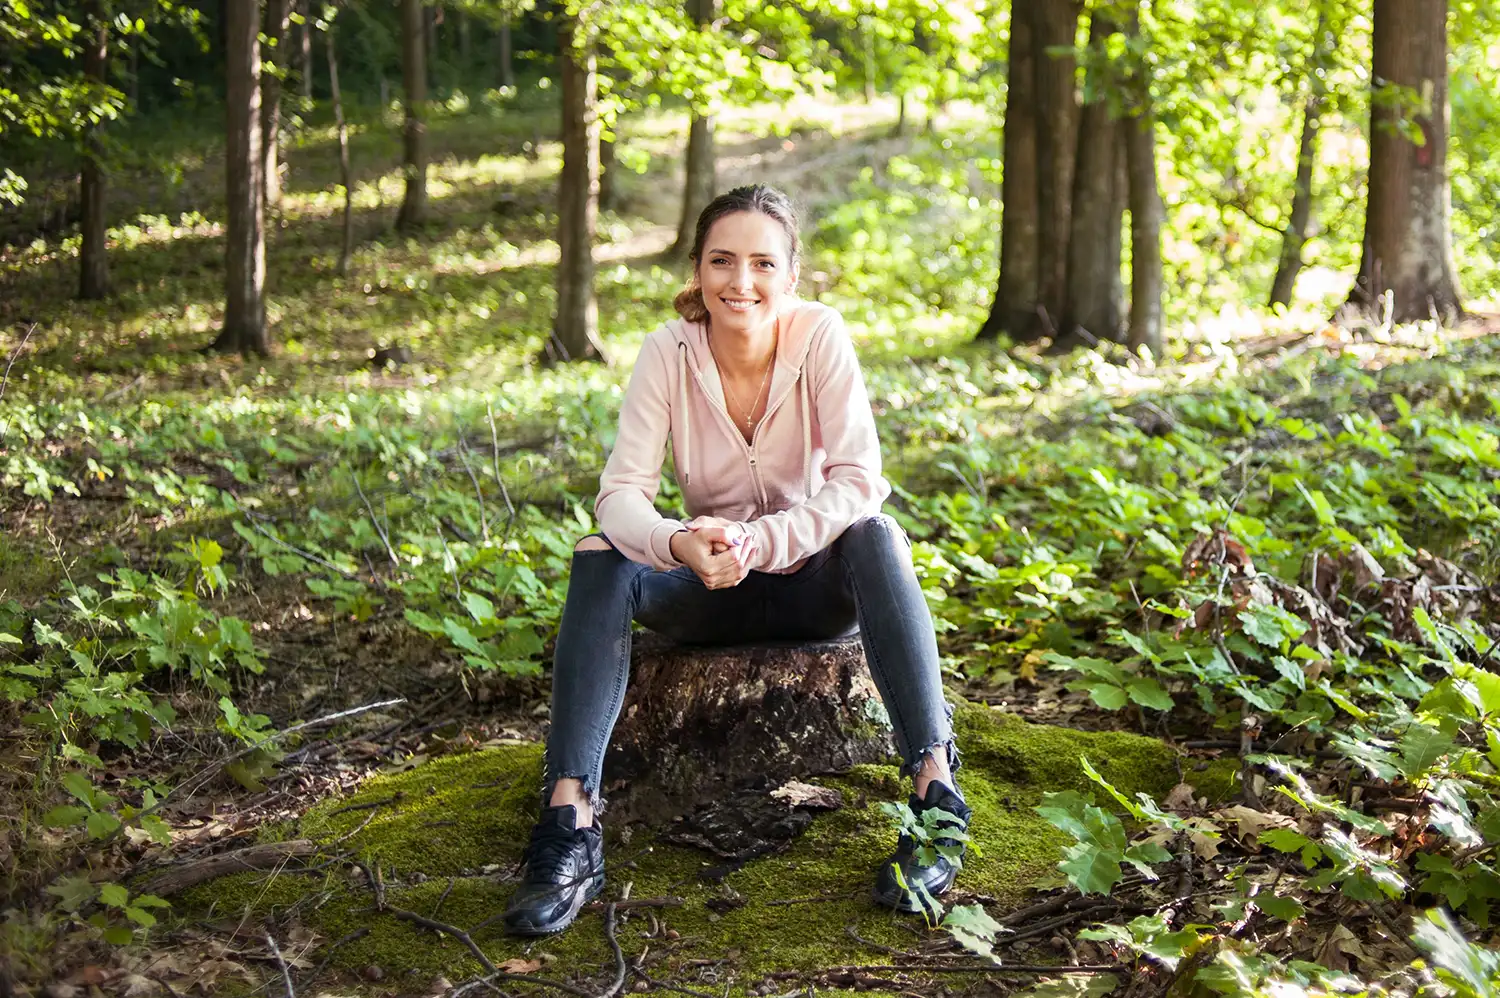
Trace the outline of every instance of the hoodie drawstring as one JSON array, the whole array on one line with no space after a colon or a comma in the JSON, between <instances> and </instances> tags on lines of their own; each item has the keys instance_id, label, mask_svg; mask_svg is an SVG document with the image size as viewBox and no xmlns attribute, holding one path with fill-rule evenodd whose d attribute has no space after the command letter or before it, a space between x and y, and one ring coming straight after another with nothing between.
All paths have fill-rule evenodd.
<instances>
[{"instance_id":1,"label":"hoodie drawstring","mask_svg":"<svg viewBox=\"0 0 1500 998\"><path fill-rule=\"evenodd\" d=\"M811 431L812 415L809 386L805 366L797 374L801 386L802 408L803 467L804 477L804 501L812 497L812 471L811 462L812 452Z\"/></svg>"},{"instance_id":2,"label":"hoodie drawstring","mask_svg":"<svg viewBox=\"0 0 1500 998\"><path fill-rule=\"evenodd\" d=\"M691 484L691 434L688 407L687 366L687 344L679 339L678 344L679 361L678 380L678 404L680 420L683 461L682 473L684 486Z\"/></svg>"}]
</instances>

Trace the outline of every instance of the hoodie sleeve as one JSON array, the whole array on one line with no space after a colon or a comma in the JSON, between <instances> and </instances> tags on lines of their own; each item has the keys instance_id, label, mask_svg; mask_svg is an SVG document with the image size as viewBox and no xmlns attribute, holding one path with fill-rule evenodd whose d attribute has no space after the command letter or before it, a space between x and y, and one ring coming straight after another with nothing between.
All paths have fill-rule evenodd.
<instances>
[{"instance_id":1,"label":"hoodie sleeve","mask_svg":"<svg viewBox=\"0 0 1500 998\"><path fill-rule=\"evenodd\" d=\"M643 345L630 378L620 415L616 442L603 471L595 511L602 532L619 551L632 560L663 571L681 566L670 551L670 536L686 528L680 521L663 517L654 508L671 421L670 365L656 337L648 337Z\"/></svg>"},{"instance_id":2,"label":"hoodie sleeve","mask_svg":"<svg viewBox=\"0 0 1500 998\"><path fill-rule=\"evenodd\" d=\"M757 542L756 562L750 567L763 571L780 571L828 546L856 521L877 512L891 488L883 477L877 430L855 351L841 319L835 315L811 347L802 375L809 380L813 413L803 417L817 419L826 453L821 470L825 480L818 492L799 505L746 524Z\"/></svg>"}]
</instances>

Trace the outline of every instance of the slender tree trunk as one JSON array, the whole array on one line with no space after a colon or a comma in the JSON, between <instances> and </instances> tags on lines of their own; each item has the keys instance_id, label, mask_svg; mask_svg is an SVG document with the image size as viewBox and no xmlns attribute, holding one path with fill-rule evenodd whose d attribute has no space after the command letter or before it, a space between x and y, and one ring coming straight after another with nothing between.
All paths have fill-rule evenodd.
<instances>
[{"instance_id":1,"label":"slender tree trunk","mask_svg":"<svg viewBox=\"0 0 1500 998\"><path fill-rule=\"evenodd\" d=\"M83 161L80 185L81 219L80 274L79 296L84 299L101 299L107 296L109 281L107 247L107 177L103 162L102 123L89 126L84 138ZM88 35L83 47L84 75L91 85L101 88L107 85L108 63L109 25L101 3L94 2L88 21Z\"/></svg>"},{"instance_id":2,"label":"slender tree trunk","mask_svg":"<svg viewBox=\"0 0 1500 998\"><path fill-rule=\"evenodd\" d=\"M559 35L559 56L561 67L563 161L559 185L559 262L557 272L557 308L552 334L544 355L553 363L604 357L597 335L597 304L593 289L594 265L592 250L597 219L599 122L597 108L597 84L594 53L578 36L581 27L574 18L563 20Z\"/></svg>"},{"instance_id":3,"label":"slender tree trunk","mask_svg":"<svg viewBox=\"0 0 1500 998\"><path fill-rule=\"evenodd\" d=\"M864 86L864 99L866 104L873 103L876 95L876 79L873 30L871 23L870 15L862 15L859 19L859 26L861 34Z\"/></svg>"},{"instance_id":4,"label":"slender tree trunk","mask_svg":"<svg viewBox=\"0 0 1500 998\"><path fill-rule=\"evenodd\" d=\"M279 139L281 79L279 74L287 64L286 54L291 0L266 0L265 38L270 47L266 61L268 65L261 76L262 97L261 101L263 136L262 144L265 164L263 169L265 196L268 205L279 204L281 193L279 162Z\"/></svg>"},{"instance_id":5,"label":"slender tree trunk","mask_svg":"<svg viewBox=\"0 0 1500 998\"><path fill-rule=\"evenodd\" d=\"M313 56L313 13L311 9L312 0L298 0L298 9L303 19L297 34L299 55L298 64L299 94L306 102L312 99L312 82L314 73Z\"/></svg>"},{"instance_id":6,"label":"slender tree trunk","mask_svg":"<svg viewBox=\"0 0 1500 998\"><path fill-rule=\"evenodd\" d=\"M397 219L397 230L409 232L425 223L427 211L427 159L425 130L427 82L425 59L425 18L421 0L401 0L404 102L405 106L404 151L405 195Z\"/></svg>"},{"instance_id":7,"label":"slender tree trunk","mask_svg":"<svg viewBox=\"0 0 1500 998\"><path fill-rule=\"evenodd\" d=\"M348 135L342 103L334 34L331 26L325 33L325 42L331 97L335 119L339 149L341 183L344 189L343 238L338 268L341 275L349 273L353 246L352 170L350 160Z\"/></svg>"},{"instance_id":8,"label":"slender tree trunk","mask_svg":"<svg viewBox=\"0 0 1500 998\"><path fill-rule=\"evenodd\" d=\"M618 206L618 189L616 185L618 174L618 166L615 154L616 142L614 138L604 139L601 134L599 145L599 190L598 205L600 211L615 210ZM618 118L615 127L619 127Z\"/></svg>"},{"instance_id":9,"label":"slender tree trunk","mask_svg":"<svg viewBox=\"0 0 1500 998\"><path fill-rule=\"evenodd\" d=\"M515 88L515 82L513 63L511 16L507 13L502 18L499 29L498 40L499 80L502 87Z\"/></svg>"},{"instance_id":10,"label":"slender tree trunk","mask_svg":"<svg viewBox=\"0 0 1500 998\"><path fill-rule=\"evenodd\" d=\"M459 55L463 66L467 69L471 56L471 29L470 20L466 11L460 8L457 14L458 22Z\"/></svg>"},{"instance_id":11,"label":"slender tree trunk","mask_svg":"<svg viewBox=\"0 0 1500 998\"><path fill-rule=\"evenodd\" d=\"M1065 296L1069 237L1071 230L1071 204L1079 119L1075 82L1076 58L1053 53L1058 48L1070 49L1075 45L1079 9L1075 0L1037 0L1033 17L1033 46L1036 69L1038 172L1038 197L1040 210L1038 300L1045 313L1044 326L1058 323Z\"/></svg>"},{"instance_id":12,"label":"slender tree trunk","mask_svg":"<svg viewBox=\"0 0 1500 998\"><path fill-rule=\"evenodd\" d=\"M1287 226L1283 233L1283 243L1269 299L1270 306L1287 305L1292 298L1297 278L1303 265L1302 250L1309 236L1312 204L1312 178L1321 103L1321 96L1313 95L1305 102L1303 126L1299 146L1298 168L1296 173L1292 206Z\"/></svg>"},{"instance_id":13,"label":"slender tree trunk","mask_svg":"<svg viewBox=\"0 0 1500 998\"><path fill-rule=\"evenodd\" d=\"M1114 183L1117 171L1117 142L1119 134L1105 98L1106 80L1096 71L1089 83L1094 99L1083 106L1080 116L1075 172L1071 198L1071 229L1068 241L1068 260L1064 300L1055 347L1061 349L1115 338L1120 319L1112 294L1111 274L1120 272L1120 238L1109 239L1109 228L1116 206ZM1098 11L1091 17L1089 47L1101 51L1117 27Z\"/></svg>"},{"instance_id":14,"label":"slender tree trunk","mask_svg":"<svg viewBox=\"0 0 1500 998\"><path fill-rule=\"evenodd\" d=\"M244 355L269 353L264 296L265 277L264 210L259 34L260 22L258 3L232 2L225 4L227 83L226 190L227 198L226 243L226 305L224 326L210 350L237 350Z\"/></svg>"},{"instance_id":15,"label":"slender tree trunk","mask_svg":"<svg viewBox=\"0 0 1500 998\"><path fill-rule=\"evenodd\" d=\"M908 105L909 99L907 93L903 91L898 96L898 118L891 131L891 136L895 138L903 137L906 132L908 117Z\"/></svg>"},{"instance_id":16,"label":"slender tree trunk","mask_svg":"<svg viewBox=\"0 0 1500 998\"><path fill-rule=\"evenodd\" d=\"M682 206L677 235L670 252L673 256L684 257L692 250L698 216L717 193L716 164L713 117L694 112L691 116L685 159L685 170ZM700 31L711 30L718 13L718 0L688 0L688 12Z\"/></svg>"},{"instance_id":17,"label":"slender tree trunk","mask_svg":"<svg viewBox=\"0 0 1500 998\"><path fill-rule=\"evenodd\" d=\"M1106 255L1116 263L1109 275L1112 314L1117 318L1111 339L1124 343L1127 331L1128 307L1123 274L1123 238L1124 216L1128 207L1129 189L1128 158L1126 149L1127 131L1132 125L1128 120L1116 120L1112 127L1112 139L1115 149L1115 166L1114 197L1106 237L1110 245Z\"/></svg>"},{"instance_id":18,"label":"slender tree trunk","mask_svg":"<svg viewBox=\"0 0 1500 998\"><path fill-rule=\"evenodd\" d=\"M979 339L993 339L1004 333L1017 340L1028 337L1035 328L1039 253L1039 207L1037 199L1037 124L1035 114L1035 67L1031 26L1033 6L1027 2L1012 5L1007 92L1003 123L1002 217L999 278L996 293L989 315L978 334Z\"/></svg>"},{"instance_id":19,"label":"slender tree trunk","mask_svg":"<svg viewBox=\"0 0 1500 998\"><path fill-rule=\"evenodd\" d=\"M1162 206L1157 185L1155 156L1154 119L1148 104L1140 108L1139 116L1127 122L1126 151L1128 161L1132 254L1131 302L1128 345L1135 354L1144 346L1156 359L1162 356L1162 313L1163 269L1161 251Z\"/></svg>"},{"instance_id":20,"label":"slender tree trunk","mask_svg":"<svg viewBox=\"0 0 1500 998\"><path fill-rule=\"evenodd\" d=\"M1452 253L1450 229L1450 189L1446 166L1448 135L1448 95L1446 30L1447 0L1374 0L1373 80L1406 88L1421 103L1405 115L1398 104L1377 94L1372 100L1369 179L1364 260L1349 303L1365 310L1378 311L1380 297L1389 290L1393 298L1392 321L1407 322L1435 316L1448 323L1463 313ZM1413 131L1422 135L1420 146L1411 140Z\"/></svg>"}]
</instances>

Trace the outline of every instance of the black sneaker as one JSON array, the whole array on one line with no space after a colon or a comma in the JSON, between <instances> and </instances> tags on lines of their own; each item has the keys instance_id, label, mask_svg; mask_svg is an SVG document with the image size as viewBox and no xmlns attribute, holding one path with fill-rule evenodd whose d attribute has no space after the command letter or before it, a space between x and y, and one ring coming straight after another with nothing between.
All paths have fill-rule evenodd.
<instances>
[{"instance_id":1,"label":"black sneaker","mask_svg":"<svg viewBox=\"0 0 1500 998\"><path fill-rule=\"evenodd\" d=\"M527 936L545 935L563 930L573 922L582 906L600 894L605 884L602 844L602 830L597 819L591 827L576 829L576 807L569 805L543 808L523 855L524 876L504 915L505 928L512 934Z\"/></svg>"},{"instance_id":2,"label":"black sneaker","mask_svg":"<svg viewBox=\"0 0 1500 998\"><path fill-rule=\"evenodd\" d=\"M961 861L955 862L939 854L930 865L921 865L916 858L917 843L912 835L901 834L894 854L883 863L877 873L874 896L877 903L904 913L914 913L923 910L920 901L923 893L935 897L948 891L956 878ZM936 809L951 814L953 819L938 817L939 827L961 832L967 831L971 810L955 790L936 780L931 780L924 798L910 797L909 806L920 820L924 812ZM933 838L933 845L966 848L964 839L939 836Z\"/></svg>"}]
</instances>

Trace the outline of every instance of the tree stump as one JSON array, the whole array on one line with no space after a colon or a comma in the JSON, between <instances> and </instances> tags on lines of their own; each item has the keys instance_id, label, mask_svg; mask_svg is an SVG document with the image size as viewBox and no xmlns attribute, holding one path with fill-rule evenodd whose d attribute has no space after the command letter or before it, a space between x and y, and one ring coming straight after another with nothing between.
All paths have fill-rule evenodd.
<instances>
[{"instance_id":1,"label":"tree stump","mask_svg":"<svg viewBox=\"0 0 1500 998\"><path fill-rule=\"evenodd\" d=\"M650 634L636 636L630 686L606 756L604 782L611 816L655 824L742 789L771 787L791 778L846 770L855 764L886 762L894 753L889 721L857 639L822 643L716 647L678 646Z\"/></svg>"}]
</instances>

